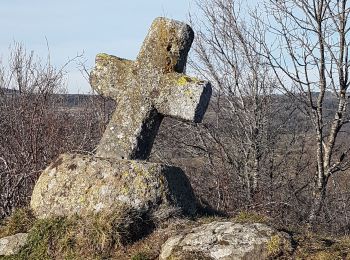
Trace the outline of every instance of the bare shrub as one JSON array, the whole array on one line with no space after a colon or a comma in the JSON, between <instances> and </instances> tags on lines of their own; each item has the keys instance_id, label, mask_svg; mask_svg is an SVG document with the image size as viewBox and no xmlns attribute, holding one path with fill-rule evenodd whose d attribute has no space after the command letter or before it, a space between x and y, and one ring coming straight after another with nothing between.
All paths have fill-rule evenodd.
<instances>
[{"instance_id":1,"label":"bare shrub","mask_svg":"<svg viewBox=\"0 0 350 260\"><path fill-rule=\"evenodd\" d=\"M347 105L348 77L338 78L348 74L348 44L344 36L349 9L344 9L341 4L348 5L347 1L314 1L320 8L312 9L309 1L268 1L272 7L268 10L249 8L243 5L244 1L220 0L197 1L201 15L191 17L197 35L190 65L194 71L211 81L214 87L213 97L202 126L166 119L160 130L160 136L156 141L152 159L181 166L188 175L199 198L211 208L233 214L241 210L254 210L275 218L285 225L305 224L316 215L322 215L316 225L326 231L349 233L349 201L347 169L349 165L349 134ZM322 12L329 18L319 21L329 34L324 34L325 67L318 66L320 42L316 36L305 37L314 33L312 26L317 22L302 15L305 10L312 12ZM267 40L268 26L259 18L274 14L280 30L272 23L270 29L277 35L275 40ZM299 9L302 5L306 9L289 13L292 8ZM309 27L299 29L298 20ZM274 51L268 48L271 42L277 45ZM335 30L335 24L341 25L340 31ZM332 51L341 55L331 57ZM338 39L343 39L343 45L339 45ZM323 75L320 82L318 76L319 72ZM314 15L313 19L319 19L320 15ZM304 29L309 34L300 34ZM331 45L333 39L337 44ZM338 11L335 17L330 16Z\"/></svg>"},{"instance_id":2,"label":"bare shrub","mask_svg":"<svg viewBox=\"0 0 350 260\"><path fill-rule=\"evenodd\" d=\"M0 218L9 215L12 209L26 204L30 197L33 186L41 171L59 154L65 152L81 151L92 152L103 131L107 115L106 100L99 97L89 96L84 96L79 99L75 96L65 94L65 75L64 68L56 68L50 64L50 59L44 62L34 57L33 52L29 53L20 45L16 44L11 51L9 66L0 68L0 184Z\"/></svg>"}]
</instances>

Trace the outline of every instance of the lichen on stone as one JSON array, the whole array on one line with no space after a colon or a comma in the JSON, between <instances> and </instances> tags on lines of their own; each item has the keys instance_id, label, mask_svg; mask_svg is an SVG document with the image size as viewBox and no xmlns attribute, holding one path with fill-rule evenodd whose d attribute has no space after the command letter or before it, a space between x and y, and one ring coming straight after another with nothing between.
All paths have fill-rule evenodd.
<instances>
[{"instance_id":1,"label":"lichen on stone","mask_svg":"<svg viewBox=\"0 0 350 260\"><path fill-rule=\"evenodd\" d=\"M153 142L161 122L164 116L173 116L184 120L201 121L209 101L211 91L207 90L212 88L209 83L195 79L183 74L187 59L188 52L191 46L194 36L192 28L184 23L160 17L154 20L144 41L136 61L127 60L103 53L96 55L96 64L90 76L90 82L93 88L102 95L115 99L117 103L117 108L113 115L97 149L96 156L123 159L145 159L149 156Z\"/></svg>"},{"instance_id":2,"label":"lichen on stone","mask_svg":"<svg viewBox=\"0 0 350 260\"><path fill-rule=\"evenodd\" d=\"M291 239L286 233L280 232L273 228L264 224L254 223L247 223L243 224L227 221L213 221L213 222L196 227L189 230L184 230L181 233L169 238L162 247L161 253L159 257L160 260L183 259L192 259L190 256L194 256L198 253L199 258L194 257L193 259L212 259L218 260L235 259L270 259L269 257L276 257L283 245L285 250L288 246L291 247ZM185 258L181 257L186 256Z\"/></svg>"},{"instance_id":3,"label":"lichen on stone","mask_svg":"<svg viewBox=\"0 0 350 260\"><path fill-rule=\"evenodd\" d=\"M98 54L97 54L96 58L101 58L106 59L110 57L111 56L105 53L100 53Z\"/></svg>"},{"instance_id":4,"label":"lichen on stone","mask_svg":"<svg viewBox=\"0 0 350 260\"><path fill-rule=\"evenodd\" d=\"M188 179L181 169L176 167L166 166L160 164L128 160L109 159L84 155L78 155L64 154L60 156L60 164L53 168L50 166L42 173L38 180L33 192L31 202L31 207L35 215L39 218L44 218L57 216L86 215L103 211L110 212L117 210L126 203L132 208L142 211L147 211L155 209L161 205L170 205L182 208L184 213L191 215L195 213L196 209L196 201ZM78 165L73 171L67 168L72 164ZM59 172L59 174L49 175L52 170ZM55 183L55 187L49 187L49 183ZM101 172L103 172L103 178L101 178Z\"/></svg>"},{"instance_id":5,"label":"lichen on stone","mask_svg":"<svg viewBox=\"0 0 350 260\"><path fill-rule=\"evenodd\" d=\"M198 79L186 76L182 76L178 79L177 84L177 85L181 86L185 86L186 84L195 82L196 83L200 81Z\"/></svg>"}]
</instances>

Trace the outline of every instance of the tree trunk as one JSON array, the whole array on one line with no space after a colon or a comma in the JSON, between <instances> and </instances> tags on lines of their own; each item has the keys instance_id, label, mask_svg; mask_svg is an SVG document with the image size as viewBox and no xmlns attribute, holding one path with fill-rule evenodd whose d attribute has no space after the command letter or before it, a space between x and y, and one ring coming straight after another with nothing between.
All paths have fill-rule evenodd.
<instances>
[{"instance_id":1,"label":"tree trunk","mask_svg":"<svg viewBox=\"0 0 350 260\"><path fill-rule=\"evenodd\" d=\"M325 202L326 194L326 188L327 182L324 178L323 180L317 180L316 186L314 190L313 195L312 203L308 219L308 223L310 227L313 227L316 223L317 218L320 214L322 209Z\"/></svg>"}]
</instances>

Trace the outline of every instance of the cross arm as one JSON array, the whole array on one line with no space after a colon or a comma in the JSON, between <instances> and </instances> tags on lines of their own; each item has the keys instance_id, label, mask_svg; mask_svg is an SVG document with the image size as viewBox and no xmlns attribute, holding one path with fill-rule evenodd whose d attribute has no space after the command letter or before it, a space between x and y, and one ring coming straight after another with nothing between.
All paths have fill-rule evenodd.
<instances>
[{"instance_id":1,"label":"cross arm","mask_svg":"<svg viewBox=\"0 0 350 260\"><path fill-rule=\"evenodd\" d=\"M180 73L170 73L164 75L162 79L161 90L154 90L155 102L158 112L165 116L169 116L198 123L202 121L205 112L209 103L212 91L211 84L206 81L202 81L185 75Z\"/></svg>"},{"instance_id":2,"label":"cross arm","mask_svg":"<svg viewBox=\"0 0 350 260\"><path fill-rule=\"evenodd\" d=\"M132 71L133 61L128 60L124 59L111 55L101 53L96 56L96 61L95 66L90 75L90 83L93 88L100 94L105 96L115 98L118 94L118 88L120 92L120 90L124 87L128 80L128 76Z\"/></svg>"}]
</instances>

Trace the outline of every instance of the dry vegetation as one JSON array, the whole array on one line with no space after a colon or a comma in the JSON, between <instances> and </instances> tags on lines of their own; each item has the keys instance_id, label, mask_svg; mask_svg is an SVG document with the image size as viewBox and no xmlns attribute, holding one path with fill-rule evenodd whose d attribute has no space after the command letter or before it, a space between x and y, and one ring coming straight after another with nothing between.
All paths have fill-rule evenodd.
<instances>
[{"instance_id":1,"label":"dry vegetation","mask_svg":"<svg viewBox=\"0 0 350 260\"><path fill-rule=\"evenodd\" d=\"M13 209L27 204L34 184L40 173L47 165L61 153L66 152L92 152L101 135L108 120L107 101L98 97L61 95L65 92L64 74L63 70L52 67L49 63L45 64L35 59L33 53L28 54L21 45L14 45L8 67L0 67L0 184L0 218L9 215Z\"/></svg>"},{"instance_id":2,"label":"dry vegetation","mask_svg":"<svg viewBox=\"0 0 350 260\"><path fill-rule=\"evenodd\" d=\"M232 218L225 218L212 216L193 219L174 219L161 223L153 232L140 236L139 230L133 229L137 227L141 228L150 224L143 221L147 219L126 208L112 214L81 217L59 218L40 220L35 219L29 209L23 208L14 211L12 215L4 220L0 232L0 238L20 232L29 232L29 241L16 256L0 257L2 260L23 259L86 259L153 260L158 259L162 244L170 237L203 224L209 223L213 221L230 220L239 223L263 223L272 225L289 234L292 239L292 248L284 252L279 242L272 237L271 242L267 245L273 257L273 252L283 252L270 259L328 259L348 259L350 255L349 236L326 236L311 232L306 232L302 229L286 229L267 216L252 212L245 211ZM181 259L203 259L196 255L187 256Z\"/></svg>"}]
</instances>

